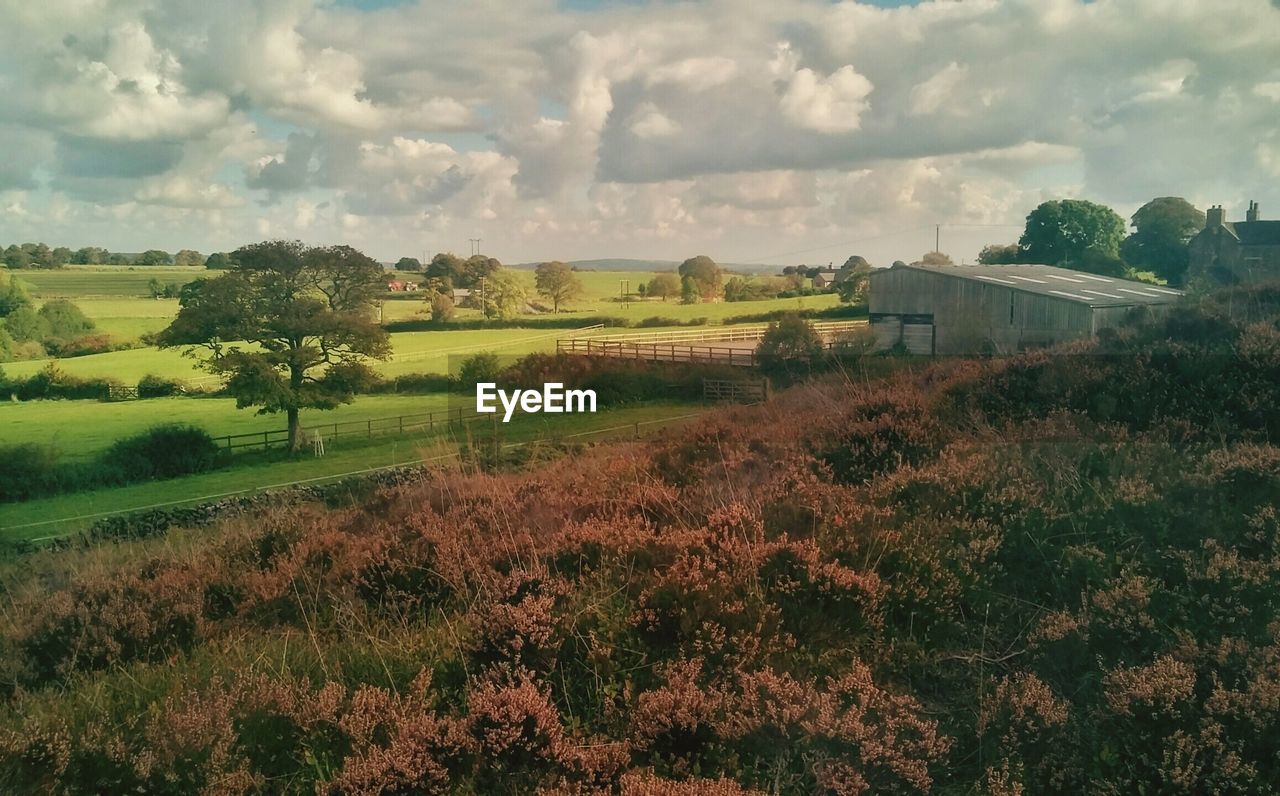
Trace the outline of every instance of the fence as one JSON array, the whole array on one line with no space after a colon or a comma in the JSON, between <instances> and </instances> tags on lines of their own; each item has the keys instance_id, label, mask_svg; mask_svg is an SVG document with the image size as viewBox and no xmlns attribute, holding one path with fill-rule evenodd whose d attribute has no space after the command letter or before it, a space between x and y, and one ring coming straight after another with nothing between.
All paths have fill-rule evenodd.
<instances>
[{"instance_id":1,"label":"fence","mask_svg":"<svg viewBox=\"0 0 1280 796\"><path fill-rule=\"evenodd\" d=\"M128 386L112 384L108 386L105 400L110 401L114 401L135 400L139 398L139 392L137 386Z\"/></svg>"},{"instance_id":2,"label":"fence","mask_svg":"<svg viewBox=\"0 0 1280 796\"><path fill-rule=\"evenodd\" d=\"M750 367L756 364L755 345L768 329L768 325L726 327L715 331L680 331L627 334L557 340L557 352L563 354L606 357L661 362L695 362ZM836 335L866 326L866 320L814 323L813 327L826 341L828 347L833 346Z\"/></svg>"},{"instance_id":3,"label":"fence","mask_svg":"<svg viewBox=\"0 0 1280 796\"><path fill-rule=\"evenodd\" d=\"M760 403L768 400L770 389L768 379L736 380L703 379L704 401L728 401L742 403Z\"/></svg>"},{"instance_id":4,"label":"fence","mask_svg":"<svg viewBox=\"0 0 1280 796\"><path fill-rule=\"evenodd\" d=\"M341 481L346 478L413 465L425 465L454 460L460 458L459 452L456 451L392 465L378 466L302 479L163 502L39 521L4 527L9 531L38 527L64 527L60 533L29 539L34 543L50 541L73 533L73 524L115 515L183 505L198 504L235 496L253 494L303 485ZM702 412L692 412L679 415L591 430L556 437L561 441L598 437L619 436L639 439L644 435L642 430L654 427L662 428L699 417ZM545 440L537 439L528 441L502 444L501 450L510 450L537 444Z\"/></svg>"},{"instance_id":5,"label":"fence","mask_svg":"<svg viewBox=\"0 0 1280 796\"><path fill-rule=\"evenodd\" d=\"M745 324L721 327L717 329L701 329L627 333L593 337L589 340L639 344L670 343L684 343L688 344L701 343L759 340L769 328L770 324ZM850 321L836 321L816 322L811 325L820 336L828 337L866 326L867 320L861 319Z\"/></svg>"},{"instance_id":6,"label":"fence","mask_svg":"<svg viewBox=\"0 0 1280 796\"><path fill-rule=\"evenodd\" d=\"M322 440L326 442L342 437L362 436L371 438L388 434L403 434L462 424L469 420L495 417L495 415L479 413L461 408L355 421L345 421L305 427L302 432L305 441ZM284 446L288 444L288 428L267 431L214 437L220 447L229 451L250 448L268 449L274 446Z\"/></svg>"},{"instance_id":7,"label":"fence","mask_svg":"<svg viewBox=\"0 0 1280 796\"><path fill-rule=\"evenodd\" d=\"M715 363L742 366L751 366L755 364L755 346L730 346L696 345L672 343L633 343L602 339L557 340L557 352L571 355L594 356L650 361Z\"/></svg>"}]
</instances>

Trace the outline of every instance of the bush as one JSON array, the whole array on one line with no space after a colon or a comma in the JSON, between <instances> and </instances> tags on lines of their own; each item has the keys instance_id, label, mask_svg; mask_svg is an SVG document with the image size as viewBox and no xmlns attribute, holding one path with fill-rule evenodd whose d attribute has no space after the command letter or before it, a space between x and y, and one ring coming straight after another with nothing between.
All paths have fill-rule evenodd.
<instances>
[{"instance_id":1,"label":"bush","mask_svg":"<svg viewBox=\"0 0 1280 796\"><path fill-rule=\"evenodd\" d=\"M60 455L53 446L33 443L0 446L0 501L19 501L46 494L54 488L60 479Z\"/></svg>"},{"instance_id":2,"label":"bush","mask_svg":"<svg viewBox=\"0 0 1280 796\"><path fill-rule=\"evenodd\" d=\"M137 384L139 398L167 397L182 394L184 390L183 385L178 381L153 374L147 374Z\"/></svg>"},{"instance_id":3,"label":"bush","mask_svg":"<svg viewBox=\"0 0 1280 796\"><path fill-rule=\"evenodd\" d=\"M44 342L44 346L49 356L62 357L72 357L103 353L111 351L116 348L107 334L86 334L67 338L59 337L48 337Z\"/></svg>"},{"instance_id":4,"label":"bush","mask_svg":"<svg viewBox=\"0 0 1280 796\"><path fill-rule=\"evenodd\" d=\"M766 373L783 374L807 373L822 359L825 345L812 324L796 315L789 315L776 322L772 323L762 338L756 350L758 364Z\"/></svg>"},{"instance_id":5,"label":"bush","mask_svg":"<svg viewBox=\"0 0 1280 796\"><path fill-rule=\"evenodd\" d=\"M47 302L39 309L39 315L47 323L47 333L49 337L61 339L74 338L94 331L95 325L73 302L62 299Z\"/></svg>"},{"instance_id":6,"label":"bush","mask_svg":"<svg viewBox=\"0 0 1280 796\"><path fill-rule=\"evenodd\" d=\"M100 462L117 481L132 482L168 478L209 471L221 464L223 454L209 434L201 428L179 424L156 426L135 436L116 441L101 457Z\"/></svg>"},{"instance_id":7,"label":"bush","mask_svg":"<svg viewBox=\"0 0 1280 796\"><path fill-rule=\"evenodd\" d=\"M463 389L468 391L473 389L480 382L496 382L499 375L503 369L499 356L491 352L483 352L471 356L464 360L460 368L458 380Z\"/></svg>"}]
</instances>

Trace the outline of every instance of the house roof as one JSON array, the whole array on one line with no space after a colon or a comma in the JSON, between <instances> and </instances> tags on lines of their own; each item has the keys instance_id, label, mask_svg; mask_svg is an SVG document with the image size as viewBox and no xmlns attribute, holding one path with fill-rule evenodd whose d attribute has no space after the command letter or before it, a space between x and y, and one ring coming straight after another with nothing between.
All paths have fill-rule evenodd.
<instances>
[{"instance_id":1,"label":"house roof","mask_svg":"<svg viewBox=\"0 0 1280 796\"><path fill-rule=\"evenodd\" d=\"M825 271L820 271L813 277L816 278L821 277L825 279L835 279L838 274L838 272L834 270L823 270Z\"/></svg>"},{"instance_id":2,"label":"house roof","mask_svg":"<svg viewBox=\"0 0 1280 796\"><path fill-rule=\"evenodd\" d=\"M1036 294L1083 304L1093 307L1127 306L1171 303L1183 295L1182 291L1135 281L1097 275L1058 267L1035 264L979 265L896 265L891 269L879 270L907 269L918 270L946 276L995 284L1021 292Z\"/></svg>"},{"instance_id":3,"label":"house roof","mask_svg":"<svg viewBox=\"0 0 1280 796\"><path fill-rule=\"evenodd\" d=\"M1222 224L1244 245L1280 245L1280 220L1258 220L1260 221L1230 222Z\"/></svg>"}]
</instances>

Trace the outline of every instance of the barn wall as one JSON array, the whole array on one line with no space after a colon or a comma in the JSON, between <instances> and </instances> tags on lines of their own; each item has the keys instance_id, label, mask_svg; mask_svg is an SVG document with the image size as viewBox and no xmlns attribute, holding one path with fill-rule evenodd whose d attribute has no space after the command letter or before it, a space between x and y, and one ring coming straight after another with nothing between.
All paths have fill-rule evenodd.
<instances>
[{"instance_id":1,"label":"barn wall","mask_svg":"<svg viewBox=\"0 0 1280 796\"><path fill-rule=\"evenodd\" d=\"M898 315L933 316L936 353L978 353L989 339L1002 352L1013 352L1025 347L1042 346L1090 335L1093 331L1093 309L1078 302L1021 292L999 284L909 269L896 268L872 272L868 309L873 315Z\"/></svg>"}]
</instances>

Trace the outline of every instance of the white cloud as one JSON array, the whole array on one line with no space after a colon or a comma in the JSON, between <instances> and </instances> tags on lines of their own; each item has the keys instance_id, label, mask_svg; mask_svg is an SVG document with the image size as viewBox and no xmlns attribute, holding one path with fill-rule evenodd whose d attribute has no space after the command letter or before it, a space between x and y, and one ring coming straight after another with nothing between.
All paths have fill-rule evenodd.
<instances>
[{"instance_id":1,"label":"white cloud","mask_svg":"<svg viewBox=\"0 0 1280 796\"><path fill-rule=\"evenodd\" d=\"M0 237L134 248L227 248L270 233L352 241L386 260L427 247L465 249L465 238L481 236L496 255L517 260L595 255L682 256L701 249L727 260L852 240L935 223L1016 224L1040 199L1079 194L1129 210L1151 196L1172 194L1229 204L1245 196L1279 207L1280 144L1273 121L1280 98L1280 9L1269 0L1169 3L1159 0L973 0L879 8L864 2L785 0L776 3L622 4L575 12L556 0L408 3L367 13L325 0L169 0L1 2L7 23L0 30L0 190L13 211L0 214Z\"/></svg>"}]
</instances>

